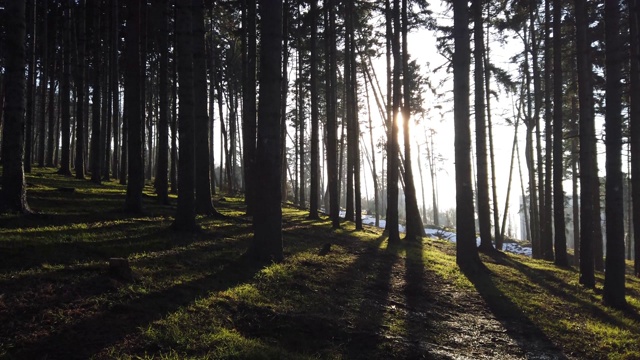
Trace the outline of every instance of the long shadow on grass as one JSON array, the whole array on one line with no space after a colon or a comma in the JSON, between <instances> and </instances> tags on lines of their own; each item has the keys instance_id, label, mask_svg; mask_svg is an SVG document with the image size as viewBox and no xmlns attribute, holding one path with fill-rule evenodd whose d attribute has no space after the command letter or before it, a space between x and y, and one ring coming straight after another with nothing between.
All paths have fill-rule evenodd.
<instances>
[{"instance_id":1,"label":"long shadow on grass","mask_svg":"<svg viewBox=\"0 0 640 360\"><path fill-rule=\"evenodd\" d=\"M179 284L164 290L143 295L126 303L116 305L96 315L33 341L28 341L20 344L8 355L26 359L44 358L57 359L86 359L98 353L105 348L115 344L126 336L135 332L140 328L173 312L184 306L188 305L201 296L210 292L223 291L250 280L260 268L248 262L243 258L238 258L217 272L196 280Z\"/></svg>"},{"instance_id":2,"label":"long shadow on grass","mask_svg":"<svg viewBox=\"0 0 640 360\"><path fill-rule=\"evenodd\" d=\"M518 306L514 303L500 290L496 286L489 271L468 272L462 271L465 275L474 285L476 289L498 321L504 326L510 338L516 342L528 358L540 358L562 360L567 359L558 347L556 347L543 331L538 327L525 315L521 311Z\"/></svg>"},{"instance_id":3,"label":"long shadow on grass","mask_svg":"<svg viewBox=\"0 0 640 360\"><path fill-rule=\"evenodd\" d=\"M501 256L491 256L497 263L514 268L527 277L528 280L544 289L554 296L558 297L567 302L572 303L579 304L581 309L585 312L589 312L598 318L615 326L623 328L627 326L614 317L608 314L598 305L580 298L575 295L565 287L565 282L554 275L544 270L536 270L528 266L509 257ZM628 317L640 323L640 315L631 309L625 312ZM633 332L637 332L637 329L627 329Z\"/></svg>"}]
</instances>

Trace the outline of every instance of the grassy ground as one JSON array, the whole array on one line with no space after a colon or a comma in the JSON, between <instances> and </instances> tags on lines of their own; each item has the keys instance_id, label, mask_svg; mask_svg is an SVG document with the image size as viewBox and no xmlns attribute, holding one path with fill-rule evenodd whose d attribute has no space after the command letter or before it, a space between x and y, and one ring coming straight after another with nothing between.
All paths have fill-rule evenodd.
<instances>
[{"instance_id":1,"label":"grassy ground","mask_svg":"<svg viewBox=\"0 0 640 360\"><path fill-rule=\"evenodd\" d=\"M285 262L260 268L246 262L242 256L251 238L251 222L244 216L241 199L227 197L214 202L227 219L199 218L203 230L195 235L170 231L174 206L157 205L150 188L145 198L146 214L134 215L123 213L124 187L112 182L100 186L54 175L52 170L38 170L28 177L30 205L40 213L31 217L0 214L0 358L33 359L191 358L302 359L308 358L363 359L412 358L449 359L640 359L640 280L627 277L629 312L612 311L601 304L602 273L595 291L581 288L575 268L559 269L549 263L512 255L482 256L491 273L467 277L455 267L454 245L429 238L418 244L390 244L376 228L357 233L349 224L333 232L328 221L308 221L304 212L291 208L284 208ZM134 282L123 281L108 275L107 260L111 257L127 257L139 278ZM317 254L327 242L333 244L326 257Z\"/></svg>"}]
</instances>

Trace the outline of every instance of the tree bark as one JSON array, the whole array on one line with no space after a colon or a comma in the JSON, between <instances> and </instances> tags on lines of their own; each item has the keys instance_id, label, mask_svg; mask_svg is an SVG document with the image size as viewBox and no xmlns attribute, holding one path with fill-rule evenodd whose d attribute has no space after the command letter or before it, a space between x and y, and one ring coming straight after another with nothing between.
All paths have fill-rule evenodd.
<instances>
[{"instance_id":1,"label":"tree bark","mask_svg":"<svg viewBox=\"0 0 640 360\"><path fill-rule=\"evenodd\" d=\"M454 38L455 50L453 55L454 89L455 166L456 172L456 219L457 227L456 260L459 267L471 273L479 271L481 264L476 243L473 198L473 182L471 176L471 141L469 111L469 103L470 43L468 26L469 22L469 12L466 0L454 0L453 4L454 16Z\"/></svg>"},{"instance_id":2,"label":"tree bark","mask_svg":"<svg viewBox=\"0 0 640 360\"><path fill-rule=\"evenodd\" d=\"M640 10L638 0L629 0L630 16L631 62L630 73L631 99L630 104L631 108L630 113L630 137L631 154L632 204L633 208L632 212L634 240L634 272L637 277L640 277L640 180L640 143L640 36Z\"/></svg>"},{"instance_id":3,"label":"tree bark","mask_svg":"<svg viewBox=\"0 0 640 360\"><path fill-rule=\"evenodd\" d=\"M12 16L5 17L6 33L5 39L7 48L12 50L4 53L5 62L4 121L2 139L2 191L0 195L0 211L7 211L26 213L31 213L27 200L23 163L24 150L23 143L24 139L25 111L25 35L26 31L25 10L25 0L6 0L5 5L5 11Z\"/></svg>"},{"instance_id":4,"label":"tree bark","mask_svg":"<svg viewBox=\"0 0 640 360\"><path fill-rule=\"evenodd\" d=\"M318 219L319 197L319 193L320 189L319 184L320 173L319 164L319 131L318 86L318 53L317 48L318 44L317 37L317 19L318 15L317 0L311 0L310 18L312 23L311 26L310 63L310 94L311 116L311 138L310 161L310 189L309 194L310 198L309 219Z\"/></svg>"},{"instance_id":5,"label":"tree bark","mask_svg":"<svg viewBox=\"0 0 640 360\"><path fill-rule=\"evenodd\" d=\"M207 111L207 92L205 47L204 5L203 0L193 0L193 63L194 97L195 134L196 200L196 213L201 214L209 215L218 214L212 203L210 170L209 141L209 119Z\"/></svg>"},{"instance_id":6,"label":"tree bark","mask_svg":"<svg viewBox=\"0 0 640 360\"><path fill-rule=\"evenodd\" d=\"M168 204L168 170L169 140L168 136L169 112L169 94L168 79L169 73L168 62L169 58L168 47L168 30L169 10L167 0L159 0L155 6L159 8L154 10L156 11L158 31L157 35L159 54L159 107L158 130L158 145L157 162L155 182L155 187L158 197L158 201L162 204Z\"/></svg>"},{"instance_id":7,"label":"tree bark","mask_svg":"<svg viewBox=\"0 0 640 360\"><path fill-rule=\"evenodd\" d=\"M197 230L195 200L196 173L195 154L195 141L194 90L194 37L192 25L193 21L193 2L185 1L181 1L176 4L177 53L179 83L178 92L180 107L178 122L180 141L180 156L178 162L178 177L180 183L178 189L178 201L173 228L180 231L192 231Z\"/></svg>"},{"instance_id":8,"label":"tree bark","mask_svg":"<svg viewBox=\"0 0 640 360\"><path fill-rule=\"evenodd\" d=\"M127 127L127 155L128 177L125 204L125 211L139 213L143 211L142 194L144 182L142 131L143 123L140 82L142 69L141 65L140 42L141 18L141 4L136 2L127 2L127 9L126 47L125 100L125 104Z\"/></svg>"},{"instance_id":9,"label":"tree bark","mask_svg":"<svg viewBox=\"0 0 640 360\"><path fill-rule=\"evenodd\" d=\"M568 266L568 262L565 227L565 216L564 212L565 208L564 200L563 179L564 168L563 161L563 94L562 59L562 43L561 28L562 0L554 0L553 19L553 34L554 80L553 131L553 200L554 222L554 236L555 264L559 266Z\"/></svg>"},{"instance_id":10,"label":"tree bark","mask_svg":"<svg viewBox=\"0 0 640 360\"><path fill-rule=\"evenodd\" d=\"M30 38L27 57L28 56L29 67L27 80L26 99L26 116L24 165L24 170L27 174L31 172L32 155L33 145L33 130L35 118L36 78L36 59L37 29L37 1L33 0L27 2L26 26L27 25ZM64 46L70 46L70 43Z\"/></svg>"},{"instance_id":11,"label":"tree bark","mask_svg":"<svg viewBox=\"0 0 640 360\"><path fill-rule=\"evenodd\" d=\"M475 100L474 105L476 136L476 152L478 219L481 242L479 247L481 251L490 251L494 249L491 238L491 213L489 201L488 167L487 164L487 140L485 114L484 73L484 67L483 63L484 53L484 27L482 13L482 0L473 0L474 28L474 88Z\"/></svg>"},{"instance_id":12,"label":"tree bark","mask_svg":"<svg viewBox=\"0 0 640 360\"><path fill-rule=\"evenodd\" d=\"M603 300L606 305L622 310L627 305L625 297L625 278L624 233L623 188L621 155L622 147L622 83L623 51L619 33L620 25L620 0L606 0L605 5L605 33L606 41L605 45L606 91L606 103L605 124L606 136L605 140L606 150L606 204L605 209L607 222L606 231L607 246L606 267L603 294Z\"/></svg>"},{"instance_id":13,"label":"tree bark","mask_svg":"<svg viewBox=\"0 0 640 360\"><path fill-rule=\"evenodd\" d=\"M254 237L248 254L257 262L283 261L281 191L281 150L280 131L281 121L280 112L282 49L282 0L260 0L259 5L262 24L259 80L260 84L257 137L256 172L262 175L262 191L256 192L255 202L262 205L256 207L253 219Z\"/></svg>"},{"instance_id":14,"label":"tree bark","mask_svg":"<svg viewBox=\"0 0 640 360\"><path fill-rule=\"evenodd\" d=\"M101 184L101 170L102 160L100 149L101 127L101 91L100 76L101 76L99 63L101 59L101 55L100 22L100 0L93 0L92 9L93 24L92 29L93 33L93 47L92 51L93 59L92 99L92 123L90 149L90 153L91 181L97 184Z\"/></svg>"},{"instance_id":15,"label":"tree bark","mask_svg":"<svg viewBox=\"0 0 640 360\"><path fill-rule=\"evenodd\" d=\"M405 169L405 195L406 217L406 239L421 242L422 237L426 235L418 206L412 165L410 124L412 111L411 96L411 80L409 76L409 62L408 41L407 37L408 31L407 0L402 0L402 23L401 27L402 35L402 65L403 73L404 103L402 108L405 162L404 171Z\"/></svg>"},{"instance_id":16,"label":"tree bark","mask_svg":"<svg viewBox=\"0 0 640 360\"><path fill-rule=\"evenodd\" d=\"M580 220L581 231L580 236L580 277L579 282L587 288L595 288L594 251L595 222L599 220L599 214L595 214L595 206L592 193L594 184L597 180L597 170L593 168L593 160L596 156L594 144L590 139L595 133L594 127L591 78L592 78L590 58L591 50L591 42L588 30L588 10L582 1L575 0L577 62L578 80L580 131L580 195L581 199Z\"/></svg>"},{"instance_id":17,"label":"tree bark","mask_svg":"<svg viewBox=\"0 0 640 360\"><path fill-rule=\"evenodd\" d=\"M245 203L247 206L247 214L252 215L256 205L254 200L255 196L257 178L254 172L256 152L256 68L257 39L256 22L256 1L250 0L246 2L246 36L244 39L246 42L246 67L243 69L246 77L246 81L243 85L243 116L242 120L243 140L243 165L245 184Z\"/></svg>"},{"instance_id":18,"label":"tree bark","mask_svg":"<svg viewBox=\"0 0 640 360\"><path fill-rule=\"evenodd\" d=\"M71 176L70 163L70 126L71 122L70 103L70 76L71 31L70 29L71 13L71 0L64 1L63 38L63 74L60 91L61 101L61 154L59 174L67 176Z\"/></svg>"},{"instance_id":19,"label":"tree bark","mask_svg":"<svg viewBox=\"0 0 640 360\"><path fill-rule=\"evenodd\" d=\"M84 159L85 149L84 143L85 133L85 98L86 94L85 89L85 48L86 50L85 33L86 0L81 0L78 4L78 16L79 22L77 28L77 50L78 56L76 62L76 79L75 83L76 87L76 107L75 152L75 158L74 162L75 174L76 179L84 179L85 173L85 163Z\"/></svg>"},{"instance_id":20,"label":"tree bark","mask_svg":"<svg viewBox=\"0 0 640 360\"><path fill-rule=\"evenodd\" d=\"M336 52L335 17L335 7L334 0L325 0L325 46L325 71L327 78L325 82L326 87L325 91L327 108L326 139L326 147L329 200L329 212L332 222L332 228L336 229L340 228L339 210L339 203L337 149L337 118L336 105L337 101L336 94L337 77Z\"/></svg>"}]
</instances>

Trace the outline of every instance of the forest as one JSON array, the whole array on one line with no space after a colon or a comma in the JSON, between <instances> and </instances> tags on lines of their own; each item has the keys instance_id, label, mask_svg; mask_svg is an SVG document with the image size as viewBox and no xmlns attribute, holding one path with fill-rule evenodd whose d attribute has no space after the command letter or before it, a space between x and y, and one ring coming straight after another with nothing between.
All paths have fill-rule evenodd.
<instances>
[{"instance_id":1,"label":"forest","mask_svg":"<svg viewBox=\"0 0 640 360\"><path fill-rule=\"evenodd\" d=\"M640 8L637 0L496 0L383 0L0 0L0 359L393 359L640 359L640 219L640 147Z\"/></svg>"}]
</instances>

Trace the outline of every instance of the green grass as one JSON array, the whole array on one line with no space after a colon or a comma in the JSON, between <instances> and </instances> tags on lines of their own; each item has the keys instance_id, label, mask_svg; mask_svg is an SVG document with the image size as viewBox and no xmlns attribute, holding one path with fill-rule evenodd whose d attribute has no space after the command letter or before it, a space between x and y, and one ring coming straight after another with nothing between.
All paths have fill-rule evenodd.
<instances>
[{"instance_id":1,"label":"green grass","mask_svg":"<svg viewBox=\"0 0 640 360\"><path fill-rule=\"evenodd\" d=\"M455 246L445 241L426 239L420 243L389 244L381 231L369 227L356 232L352 224L346 222L340 230L332 230L329 219L308 220L306 212L290 207L283 208L283 237L286 261L259 268L242 257L252 238L250 219L244 216L243 199L235 197L216 198L215 205L227 218L198 217L202 231L195 234L170 231L176 200L169 205L158 204L149 185L145 190L145 214L123 213L125 188L113 181L97 187L91 183L55 175L53 169L38 169L27 178L29 203L39 214L34 216L0 215L0 334L0 358L195 359L316 359L450 357L494 358L507 355L526 359L531 354L560 353L575 359L640 359L640 280L627 277L629 311L616 311L602 305L602 273L595 291L580 287L575 268L559 269L552 264L515 255L481 256L490 272L466 276L455 265ZM109 257L127 257L139 279L131 283L110 277L106 265ZM317 255L325 243L333 244L327 256ZM60 192L61 187L75 188L75 192Z\"/></svg>"}]
</instances>

